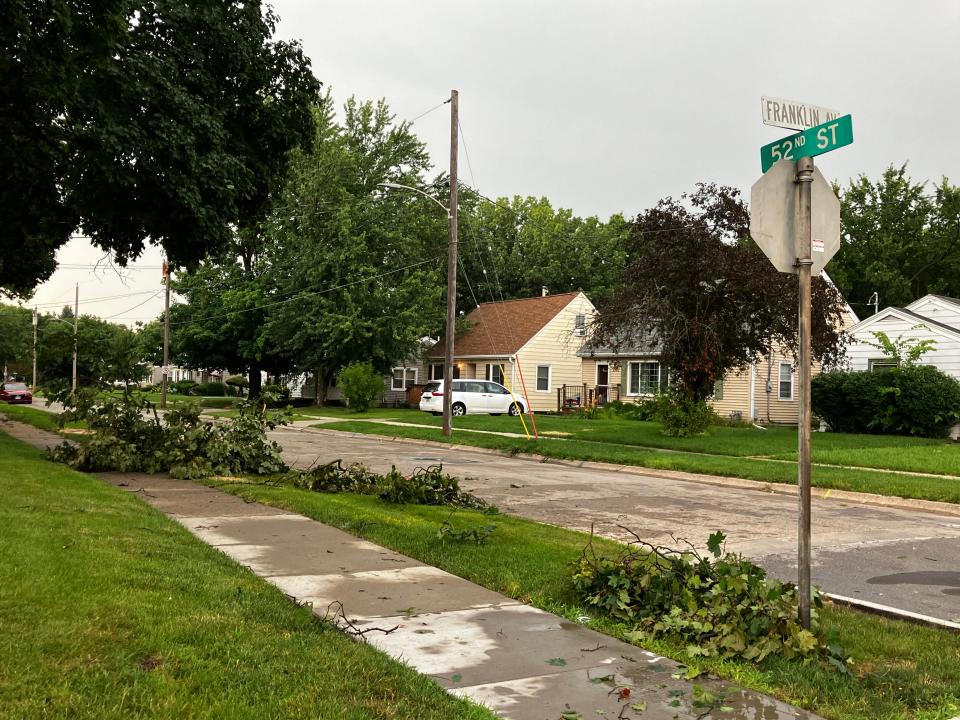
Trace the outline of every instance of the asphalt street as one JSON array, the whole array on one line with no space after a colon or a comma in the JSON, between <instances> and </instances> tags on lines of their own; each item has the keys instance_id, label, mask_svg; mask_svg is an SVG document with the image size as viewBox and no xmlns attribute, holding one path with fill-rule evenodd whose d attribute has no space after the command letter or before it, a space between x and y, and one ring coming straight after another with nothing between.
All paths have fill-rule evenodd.
<instances>
[{"instance_id":1,"label":"asphalt street","mask_svg":"<svg viewBox=\"0 0 960 720\"><path fill-rule=\"evenodd\" d=\"M471 449L442 447L312 429L285 427L270 435L283 446L286 460L296 468L340 458L382 471L393 465L405 473L424 465L442 463L446 471L466 479L460 486L499 506L501 511L557 525L623 539L628 537L622 525L651 543L670 544L674 535L702 545L710 533L719 529L728 535L727 548L752 558L775 575L791 581L795 579L797 497L750 489L574 467L483 453ZM860 504L844 500L814 498L812 512L814 582L825 591L952 621L960 621L960 516Z\"/></svg>"}]
</instances>

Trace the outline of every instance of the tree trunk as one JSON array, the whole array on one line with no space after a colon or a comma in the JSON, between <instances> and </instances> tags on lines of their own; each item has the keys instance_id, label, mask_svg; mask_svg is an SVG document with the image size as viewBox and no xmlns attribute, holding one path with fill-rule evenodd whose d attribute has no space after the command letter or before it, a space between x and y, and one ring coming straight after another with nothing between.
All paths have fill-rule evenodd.
<instances>
[{"instance_id":1,"label":"tree trunk","mask_svg":"<svg viewBox=\"0 0 960 720\"><path fill-rule=\"evenodd\" d=\"M261 393L262 385L261 370L258 364L250 367L248 378L249 378L249 399L255 399L260 397Z\"/></svg>"},{"instance_id":2,"label":"tree trunk","mask_svg":"<svg viewBox=\"0 0 960 720\"><path fill-rule=\"evenodd\" d=\"M320 392L321 380L321 369L317 367L314 371L313 382L314 388L314 406L318 407L322 407L322 400Z\"/></svg>"}]
</instances>

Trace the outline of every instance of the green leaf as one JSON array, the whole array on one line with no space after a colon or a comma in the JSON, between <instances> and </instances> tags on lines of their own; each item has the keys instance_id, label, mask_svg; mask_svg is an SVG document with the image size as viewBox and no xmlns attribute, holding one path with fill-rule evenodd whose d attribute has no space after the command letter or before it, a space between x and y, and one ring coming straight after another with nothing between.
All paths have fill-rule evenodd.
<instances>
[{"instance_id":1,"label":"green leaf","mask_svg":"<svg viewBox=\"0 0 960 720\"><path fill-rule=\"evenodd\" d=\"M567 661L565 659L557 657L559 658L553 658L548 660L547 663L552 666L562 667L567 665Z\"/></svg>"},{"instance_id":2,"label":"green leaf","mask_svg":"<svg viewBox=\"0 0 960 720\"><path fill-rule=\"evenodd\" d=\"M722 552L722 548L726 538L726 535L722 532L718 530L710 535L707 541L707 546L712 555L716 558L720 557Z\"/></svg>"}]
</instances>

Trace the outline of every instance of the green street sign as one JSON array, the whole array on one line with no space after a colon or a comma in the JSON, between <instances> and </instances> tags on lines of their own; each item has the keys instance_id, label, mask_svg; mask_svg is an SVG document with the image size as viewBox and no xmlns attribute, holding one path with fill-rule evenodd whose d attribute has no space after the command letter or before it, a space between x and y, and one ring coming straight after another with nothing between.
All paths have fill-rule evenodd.
<instances>
[{"instance_id":1,"label":"green street sign","mask_svg":"<svg viewBox=\"0 0 960 720\"><path fill-rule=\"evenodd\" d=\"M807 129L801 132L761 147L761 160L762 172L766 173L779 160L795 160L802 157L813 157L853 143L852 118L849 114Z\"/></svg>"}]
</instances>

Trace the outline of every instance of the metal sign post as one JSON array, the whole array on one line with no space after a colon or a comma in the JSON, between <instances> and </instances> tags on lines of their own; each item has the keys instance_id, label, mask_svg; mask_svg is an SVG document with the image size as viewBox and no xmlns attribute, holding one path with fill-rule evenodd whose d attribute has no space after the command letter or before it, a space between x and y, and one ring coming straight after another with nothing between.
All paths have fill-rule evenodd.
<instances>
[{"instance_id":1,"label":"metal sign post","mask_svg":"<svg viewBox=\"0 0 960 720\"><path fill-rule=\"evenodd\" d=\"M797 273L799 288L798 328L799 342L798 362L799 396L798 423L798 616L802 627L809 629L811 621L811 393L812 276L818 275L840 246L840 205L830 186L814 166L813 157L849 144L853 141L851 118L825 108L771 98L763 98L764 123L803 130L798 134L764 146L761 150L762 177L752 186L750 235L779 272ZM825 117L827 123L817 123Z\"/></svg>"},{"instance_id":2,"label":"metal sign post","mask_svg":"<svg viewBox=\"0 0 960 720\"><path fill-rule=\"evenodd\" d=\"M798 189L797 223L798 227L797 265L799 281L799 377L798 486L799 508L798 539L798 571L799 619L802 627L810 629L811 576L811 494L810 487L811 473L810 458L811 436L811 292L812 248L811 237L812 221L811 188L814 171L814 163L811 156L799 159L796 164Z\"/></svg>"}]
</instances>

